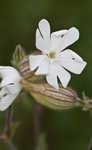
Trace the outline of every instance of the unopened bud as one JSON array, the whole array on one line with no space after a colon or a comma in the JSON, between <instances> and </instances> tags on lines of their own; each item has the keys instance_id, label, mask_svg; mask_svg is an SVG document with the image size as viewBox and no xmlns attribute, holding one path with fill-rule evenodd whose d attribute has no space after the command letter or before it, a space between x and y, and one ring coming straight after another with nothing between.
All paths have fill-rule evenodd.
<instances>
[{"instance_id":1,"label":"unopened bud","mask_svg":"<svg viewBox=\"0 0 92 150\"><path fill-rule=\"evenodd\" d=\"M12 61L11 62L14 67L17 67L20 62L24 59L25 55L24 49L23 49L21 45L17 45L15 49L15 51L13 55Z\"/></svg>"},{"instance_id":2,"label":"unopened bud","mask_svg":"<svg viewBox=\"0 0 92 150\"><path fill-rule=\"evenodd\" d=\"M32 95L37 102L43 105L53 109L58 110L70 109L77 105L79 102L77 100L77 96L75 92L71 89L66 88L62 88L62 87L58 90L50 86L46 83L33 83L29 82L26 80L22 80L21 83L22 87Z\"/></svg>"}]
</instances>

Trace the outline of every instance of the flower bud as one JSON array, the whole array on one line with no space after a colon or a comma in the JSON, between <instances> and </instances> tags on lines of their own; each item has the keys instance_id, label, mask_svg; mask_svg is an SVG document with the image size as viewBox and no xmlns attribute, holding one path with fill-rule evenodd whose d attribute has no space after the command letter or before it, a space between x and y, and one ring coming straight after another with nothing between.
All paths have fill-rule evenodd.
<instances>
[{"instance_id":1,"label":"flower bud","mask_svg":"<svg viewBox=\"0 0 92 150\"><path fill-rule=\"evenodd\" d=\"M15 49L15 51L13 55L12 61L11 62L14 67L17 67L20 62L24 59L25 55L24 49L23 49L21 45L17 45Z\"/></svg>"},{"instance_id":2,"label":"flower bud","mask_svg":"<svg viewBox=\"0 0 92 150\"><path fill-rule=\"evenodd\" d=\"M21 84L23 88L31 94L37 102L43 105L53 109L58 110L70 109L77 105L78 104L77 97L76 93L71 89L67 88L62 88L62 87L58 90L50 86L46 83L33 83L29 82L26 80L21 80Z\"/></svg>"}]
</instances>

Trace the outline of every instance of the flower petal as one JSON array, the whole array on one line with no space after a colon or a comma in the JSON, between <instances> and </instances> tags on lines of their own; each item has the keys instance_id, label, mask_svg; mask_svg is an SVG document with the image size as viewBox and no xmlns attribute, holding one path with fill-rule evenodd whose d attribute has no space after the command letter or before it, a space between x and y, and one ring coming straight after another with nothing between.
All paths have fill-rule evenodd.
<instances>
[{"instance_id":1,"label":"flower petal","mask_svg":"<svg viewBox=\"0 0 92 150\"><path fill-rule=\"evenodd\" d=\"M61 52L59 57L58 58L60 66L61 65L68 70L76 74L80 74L83 70L85 67L87 63L84 61L83 60L81 57L71 50L66 50L62 52Z\"/></svg>"},{"instance_id":2,"label":"flower petal","mask_svg":"<svg viewBox=\"0 0 92 150\"><path fill-rule=\"evenodd\" d=\"M10 106L17 96L21 90L22 88L19 82L22 78L16 69L12 67L8 66L0 66L0 76L2 79L1 83L0 84L0 110L2 111L6 109Z\"/></svg>"},{"instance_id":3,"label":"flower petal","mask_svg":"<svg viewBox=\"0 0 92 150\"><path fill-rule=\"evenodd\" d=\"M15 68L8 66L0 66L0 76L2 79L1 84L0 82L0 87L2 87L8 84L13 83L19 82L22 78L19 73Z\"/></svg>"},{"instance_id":4,"label":"flower petal","mask_svg":"<svg viewBox=\"0 0 92 150\"><path fill-rule=\"evenodd\" d=\"M37 71L39 75L40 71L42 74L42 70L45 74L45 71L47 74L47 68L48 64L47 57L46 55L30 55L29 60L30 70L32 71L38 67L39 67ZM46 67L46 68L45 69L45 67Z\"/></svg>"},{"instance_id":5,"label":"flower petal","mask_svg":"<svg viewBox=\"0 0 92 150\"><path fill-rule=\"evenodd\" d=\"M14 95L15 94L17 96L21 90L22 89L20 83L18 82L14 83L11 83L5 86L5 87L9 93L9 94Z\"/></svg>"},{"instance_id":6,"label":"flower petal","mask_svg":"<svg viewBox=\"0 0 92 150\"><path fill-rule=\"evenodd\" d=\"M79 32L77 28L73 27L68 30L61 30L61 32L59 31L56 32L51 35L51 36L52 46L51 44L52 49L58 49L58 51L60 51L64 49L78 40L79 36Z\"/></svg>"},{"instance_id":7,"label":"flower petal","mask_svg":"<svg viewBox=\"0 0 92 150\"><path fill-rule=\"evenodd\" d=\"M42 19L39 23L39 28L41 33L43 37L43 39L46 39L47 37L50 38L50 26L49 22L45 19Z\"/></svg>"},{"instance_id":8,"label":"flower petal","mask_svg":"<svg viewBox=\"0 0 92 150\"><path fill-rule=\"evenodd\" d=\"M46 77L48 83L52 86L57 89L59 89L57 78L58 76L60 80L63 87L67 87L68 84L71 78L71 76L65 69L60 66L56 64L51 64L49 67L49 71L47 76Z\"/></svg>"},{"instance_id":9,"label":"flower petal","mask_svg":"<svg viewBox=\"0 0 92 150\"><path fill-rule=\"evenodd\" d=\"M32 71L38 67L39 65L44 59L45 58L44 55L30 55L29 58L29 63L31 72Z\"/></svg>"},{"instance_id":10,"label":"flower petal","mask_svg":"<svg viewBox=\"0 0 92 150\"><path fill-rule=\"evenodd\" d=\"M47 77L46 75L46 79L48 83L49 84L55 88L58 89L59 88L57 78L57 73L56 68L54 64L50 64L49 67L49 71Z\"/></svg>"},{"instance_id":11,"label":"flower petal","mask_svg":"<svg viewBox=\"0 0 92 150\"><path fill-rule=\"evenodd\" d=\"M64 34L68 32L68 30L59 30L61 31L52 32L51 34L51 38L60 38L64 36Z\"/></svg>"},{"instance_id":12,"label":"flower petal","mask_svg":"<svg viewBox=\"0 0 92 150\"><path fill-rule=\"evenodd\" d=\"M43 52L44 52L48 49L50 48L50 25L48 21L44 19L43 19L39 22L38 29L36 31L36 47Z\"/></svg>"},{"instance_id":13,"label":"flower petal","mask_svg":"<svg viewBox=\"0 0 92 150\"><path fill-rule=\"evenodd\" d=\"M4 111L5 110L11 105L15 98L15 96L13 95L8 95L0 99L0 111Z\"/></svg>"},{"instance_id":14,"label":"flower petal","mask_svg":"<svg viewBox=\"0 0 92 150\"><path fill-rule=\"evenodd\" d=\"M48 72L49 61L48 58L45 58L39 65L39 67L35 74L38 75L46 75Z\"/></svg>"},{"instance_id":15,"label":"flower petal","mask_svg":"<svg viewBox=\"0 0 92 150\"><path fill-rule=\"evenodd\" d=\"M3 111L9 107L15 99L19 93L20 91L19 92L17 88L16 90L17 87L14 88L16 89L13 88L12 90L14 90L13 93L14 94L10 93L9 89L10 90L9 88L5 87L3 87L0 91L0 111ZM16 91L17 90L17 92L14 93L14 91ZM20 90L21 90L21 89L20 88Z\"/></svg>"},{"instance_id":16,"label":"flower petal","mask_svg":"<svg viewBox=\"0 0 92 150\"><path fill-rule=\"evenodd\" d=\"M0 77L3 78L7 76L7 75L11 78L12 75L14 77L16 72L18 71L14 68L9 66L0 66Z\"/></svg>"},{"instance_id":17,"label":"flower petal","mask_svg":"<svg viewBox=\"0 0 92 150\"><path fill-rule=\"evenodd\" d=\"M63 85L64 88L66 88L71 78L70 72L69 74L64 68L63 68L59 66L57 66L57 71L58 69L57 73L57 77L58 76L60 80L62 85Z\"/></svg>"}]
</instances>

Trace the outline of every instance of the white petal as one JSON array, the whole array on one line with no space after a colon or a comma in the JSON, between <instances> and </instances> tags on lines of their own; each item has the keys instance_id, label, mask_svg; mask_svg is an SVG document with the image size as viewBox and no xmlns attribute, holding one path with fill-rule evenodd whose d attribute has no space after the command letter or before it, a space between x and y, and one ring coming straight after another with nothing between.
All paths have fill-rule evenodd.
<instances>
[{"instance_id":1,"label":"white petal","mask_svg":"<svg viewBox=\"0 0 92 150\"><path fill-rule=\"evenodd\" d=\"M48 21L44 19L40 21L38 27L38 29L36 31L36 47L43 52L47 52L45 51L50 48L50 26Z\"/></svg>"},{"instance_id":2,"label":"white petal","mask_svg":"<svg viewBox=\"0 0 92 150\"><path fill-rule=\"evenodd\" d=\"M12 94L18 95L22 88L19 82L15 82L17 83L11 83L9 84L5 87L9 93L10 94L14 95Z\"/></svg>"},{"instance_id":3,"label":"white petal","mask_svg":"<svg viewBox=\"0 0 92 150\"><path fill-rule=\"evenodd\" d=\"M16 76L14 75L19 73L18 72L15 68L8 66L0 66L0 77L3 78L7 76L8 75L11 79L11 75Z\"/></svg>"},{"instance_id":4,"label":"white petal","mask_svg":"<svg viewBox=\"0 0 92 150\"><path fill-rule=\"evenodd\" d=\"M85 67L87 63L84 61L83 60L81 57L71 50L66 50L62 52L61 52L59 57L58 57L60 65L61 65L68 70L76 74L80 74L83 70Z\"/></svg>"},{"instance_id":5,"label":"white petal","mask_svg":"<svg viewBox=\"0 0 92 150\"><path fill-rule=\"evenodd\" d=\"M0 66L0 77L2 78L2 82L0 83L0 87L2 87L8 84L13 83L19 82L22 78L19 73L15 68L8 66Z\"/></svg>"},{"instance_id":6,"label":"white petal","mask_svg":"<svg viewBox=\"0 0 92 150\"><path fill-rule=\"evenodd\" d=\"M58 49L58 51L60 51L64 49L78 40L79 36L79 32L77 28L73 27L68 30L64 30L62 31L61 29L61 34L59 30L55 35L53 33L51 37L52 42L52 46L51 44L52 49Z\"/></svg>"},{"instance_id":7,"label":"white petal","mask_svg":"<svg viewBox=\"0 0 92 150\"><path fill-rule=\"evenodd\" d=\"M67 33L68 30L59 30L61 31L52 32L51 34L51 38L59 38L63 37L65 33Z\"/></svg>"},{"instance_id":8,"label":"white petal","mask_svg":"<svg viewBox=\"0 0 92 150\"><path fill-rule=\"evenodd\" d=\"M9 107L15 99L17 95L18 94L10 94L7 90L6 88L2 88L2 90L0 92L0 111L3 111Z\"/></svg>"},{"instance_id":9,"label":"white petal","mask_svg":"<svg viewBox=\"0 0 92 150\"><path fill-rule=\"evenodd\" d=\"M7 67L3 66L0 66L0 76L2 79L1 83L0 84L0 110L2 111L8 108L12 103L15 99L17 95L18 95L22 88L19 82L22 78L16 69L12 67L6 66Z\"/></svg>"},{"instance_id":10,"label":"white petal","mask_svg":"<svg viewBox=\"0 0 92 150\"><path fill-rule=\"evenodd\" d=\"M15 98L14 95L7 95L7 96L1 99L0 100L0 111L4 111L5 110L11 105Z\"/></svg>"},{"instance_id":11,"label":"white petal","mask_svg":"<svg viewBox=\"0 0 92 150\"><path fill-rule=\"evenodd\" d=\"M50 38L50 26L49 22L45 19L42 19L39 23L39 28L41 33L43 37L43 39L46 39L47 37Z\"/></svg>"},{"instance_id":12,"label":"white petal","mask_svg":"<svg viewBox=\"0 0 92 150\"><path fill-rule=\"evenodd\" d=\"M38 67L39 67L39 65L43 63L43 61L48 57L44 55L30 55L29 60L30 70L32 71ZM45 67L45 66L44 65L44 67Z\"/></svg>"},{"instance_id":13,"label":"white petal","mask_svg":"<svg viewBox=\"0 0 92 150\"><path fill-rule=\"evenodd\" d=\"M0 111L3 111L9 107L13 102L16 98L20 92L21 91L21 87L19 83L11 83L11 84L4 87L0 90Z\"/></svg>"},{"instance_id":14,"label":"white petal","mask_svg":"<svg viewBox=\"0 0 92 150\"><path fill-rule=\"evenodd\" d=\"M49 64L49 71L47 77L46 75L46 79L48 83L49 84L55 88L58 89L59 88L57 78L57 73L55 65L51 64L50 66Z\"/></svg>"},{"instance_id":15,"label":"white petal","mask_svg":"<svg viewBox=\"0 0 92 150\"><path fill-rule=\"evenodd\" d=\"M64 88L66 88L71 78L70 72L69 74L64 68L63 68L59 66L57 66L57 71L58 69L57 73L57 77L58 76L60 80L62 85L63 85Z\"/></svg>"},{"instance_id":16,"label":"white petal","mask_svg":"<svg viewBox=\"0 0 92 150\"><path fill-rule=\"evenodd\" d=\"M46 75L48 72L49 61L48 58L45 58L39 65L39 67L35 74L38 75Z\"/></svg>"},{"instance_id":17,"label":"white petal","mask_svg":"<svg viewBox=\"0 0 92 150\"><path fill-rule=\"evenodd\" d=\"M47 76L46 77L48 83L52 86L57 89L59 88L57 78L58 76L60 80L63 87L67 87L68 84L71 78L71 76L65 69L60 66L56 64L51 64L49 67L49 71Z\"/></svg>"}]
</instances>

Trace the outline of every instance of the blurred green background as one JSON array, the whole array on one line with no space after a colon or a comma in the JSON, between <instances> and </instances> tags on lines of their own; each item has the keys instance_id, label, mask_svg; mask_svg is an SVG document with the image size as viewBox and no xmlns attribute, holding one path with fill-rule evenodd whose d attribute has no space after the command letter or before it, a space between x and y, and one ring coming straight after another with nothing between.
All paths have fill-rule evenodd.
<instances>
[{"instance_id":1,"label":"blurred green background","mask_svg":"<svg viewBox=\"0 0 92 150\"><path fill-rule=\"evenodd\" d=\"M35 48L35 33L37 26L38 22L43 18L47 19L51 24L52 31L56 31L61 29L65 29L74 26L78 28L80 32L80 37L79 41L69 47L78 53L83 59L89 63L81 75L72 75L72 79L69 85L71 87L77 91L80 98L83 91L90 97L92 97L92 0L50 0L10 0L4 1L6 0L0 0L0 65L10 65L10 61L16 45L20 43L26 49L26 53L30 53L37 48ZM47 146L47 150L87 150L92 137L92 115L88 112L84 112L80 109L75 109L67 111L58 112L51 110L47 109L41 116L41 133L45 133ZM24 98L24 100L20 97L15 103L14 108L14 121L20 122L20 126L19 126L13 139L14 143L18 148L20 150L33 150L33 119L31 109L31 98L28 100ZM2 131L5 122L5 118L7 111L3 112L0 112L0 131ZM0 150L8 150L7 145L0 144Z\"/></svg>"}]
</instances>

